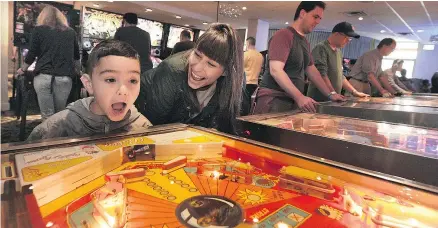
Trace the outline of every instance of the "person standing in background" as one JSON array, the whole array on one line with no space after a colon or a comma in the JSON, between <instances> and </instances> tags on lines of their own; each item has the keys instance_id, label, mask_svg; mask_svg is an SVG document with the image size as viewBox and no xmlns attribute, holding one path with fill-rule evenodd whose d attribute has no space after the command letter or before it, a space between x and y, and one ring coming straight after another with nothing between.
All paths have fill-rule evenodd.
<instances>
[{"instance_id":1,"label":"person standing in background","mask_svg":"<svg viewBox=\"0 0 438 228\"><path fill-rule=\"evenodd\" d=\"M138 18L137 14L133 13L126 13L123 17L122 27L117 30L113 39L123 41L129 44L137 51L140 56L141 71L142 73L153 68L152 61L150 57L151 53L151 39L149 33L137 27L138 22Z\"/></svg>"},{"instance_id":2,"label":"person standing in background","mask_svg":"<svg viewBox=\"0 0 438 228\"><path fill-rule=\"evenodd\" d=\"M23 65L17 72L17 75L22 75L37 58L35 69L34 87L37 95L42 118L44 120L56 113L65 109L66 105L72 86L73 82L72 78L79 75L80 69L80 58L78 41L76 32L69 26L66 18L62 12L54 6L48 5L42 11L37 19L37 25L32 32L30 48Z\"/></svg>"},{"instance_id":3,"label":"person standing in background","mask_svg":"<svg viewBox=\"0 0 438 228\"><path fill-rule=\"evenodd\" d=\"M397 71L401 71L403 66L404 61L402 60L396 59L396 61L395 59L391 68L387 69L379 75L379 80L381 81L384 88L394 95L397 94L401 94L405 95L412 94L412 92L400 81L396 75L395 75Z\"/></svg>"},{"instance_id":4,"label":"person standing in background","mask_svg":"<svg viewBox=\"0 0 438 228\"><path fill-rule=\"evenodd\" d=\"M268 57L268 68L265 73L260 84L260 88L257 93L257 97L254 109L254 114L289 111L293 110L297 108L306 112L316 112L316 106L317 102L303 94L305 91L305 73L314 84L332 101L345 101L344 97L336 93L331 93L325 84L320 74L314 65L310 51L310 45L304 34L310 34L316 26L321 22L326 4L321 1L303 1L299 5L295 13L293 25L276 32L269 42Z\"/></svg>"},{"instance_id":5,"label":"person standing in background","mask_svg":"<svg viewBox=\"0 0 438 228\"><path fill-rule=\"evenodd\" d=\"M364 93L358 92L343 75L342 62L342 53L340 49L344 47L353 37L357 39L361 37L354 30L352 25L347 22L341 22L334 27L328 39L317 44L312 51L312 56L316 67L320 73L326 85L330 90L332 92L341 93L342 88L357 97L365 97L370 95ZM321 93L313 83L310 83L307 95L315 100L319 102L328 101L328 97Z\"/></svg>"},{"instance_id":6,"label":"person standing in background","mask_svg":"<svg viewBox=\"0 0 438 228\"><path fill-rule=\"evenodd\" d=\"M173 48L172 51L171 55L176 54L176 53L192 49L195 47L195 43L192 41L191 40L191 35L190 31L186 30L183 30L180 34L180 42L176 43Z\"/></svg>"},{"instance_id":7,"label":"person standing in background","mask_svg":"<svg viewBox=\"0 0 438 228\"><path fill-rule=\"evenodd\" d=\"M403 85L411 91L414 92L416 92L416 90L413 86L412 84L412 80L407 78L406 76L407 72L406 69L401 69L400 74L402 75L399 77L399 81L403 83Z\"/></svg>"},{"instance_id":8,"label":"person standing in background","mask_svg":"<svg viewBox=\"0 0 438 228\"><path fill-rule=\"evenodd\" d=\"M246 74L246 89L249 99L251 99L251 95L253 94L256 89L258 85L259 76L261 71L263 62L263 58L262 54L257 51L255 47L255 45L256 41L254 37L251 37L247 38L246 43L247 50L244 54L244 70Z\"/></svg>"},{"instance_id":9,"label":"person standing in background","mask_svg":"<svg viewBox=\"0 0 438 228\"><path fill-rule=\"evenodd\" d=\"M432 85L431 89L431 93L438 93L438 72L435 72L431 79L431 83Z\"/></svg>"},{"instance_id":10,"label":"person standing in background","mask_svg":"<svg viewBox=\"0 0 438 228\"><path fill-rule=\"evenodd\" d=\"M378 93L384 97L392 97L392 94L383 88L378 80L378 76L381 74L382 70L381 68L383 56L388 56L393 52L396 47L396 41L391 38L384 38L378 45L377 49L372 50L367 52L360 56L356 63L353 67L350 73L351 78L350 81L351 85L358 91L368 94L372 94L371 85L372 85L374 89L377 89ZM345 94L349 94L348 92Z\"/></svg>"}]
</instances>

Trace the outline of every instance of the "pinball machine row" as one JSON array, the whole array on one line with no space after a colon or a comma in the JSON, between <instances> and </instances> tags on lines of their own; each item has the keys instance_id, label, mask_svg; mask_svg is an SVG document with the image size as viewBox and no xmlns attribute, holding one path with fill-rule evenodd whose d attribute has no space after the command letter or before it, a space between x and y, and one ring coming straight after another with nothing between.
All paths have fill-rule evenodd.
<instances>
[{"instance_id":1,"label":"pinball machine row","mask_svg":"<svg viewBox=\"0 0 438 228\"><path fill-rule=\"evenodd\" d=\"M374 227L378 226L401 227L438 227L438 197L433 188L423 189L425 185L406 180L410 185L397 184L392 176L311 155L280 148L244 138L224 134L207 129L182 125L172 125L154 128L128 135L115 135L102 138L84 138L25 145L2 145L3 154L2 161L2 227L213 227Z\"/></svg>"}]
</instances>

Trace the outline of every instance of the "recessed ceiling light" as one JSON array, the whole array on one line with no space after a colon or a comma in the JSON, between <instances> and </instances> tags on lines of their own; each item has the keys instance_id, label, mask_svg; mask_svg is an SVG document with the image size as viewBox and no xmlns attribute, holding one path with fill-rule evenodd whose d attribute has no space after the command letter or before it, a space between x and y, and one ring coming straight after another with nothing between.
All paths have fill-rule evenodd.
<instances>
[{"instance_id":1,"label":"recessed ceiling light","mask_svg":"<svg viewBox=\"0 0 438 228\"><path fill-rule=\"evenodd\" d=\"M363 17L359 17L358 20L363 20L364 18Z\"/></svg>"},{"instance_id":2,"label":"recessed ceiling light","mask_svg":"<svg viewBox=\"0 0 438 228\"><path fill-rule=\"evenodd\" d=\"M184 26L189 27L190 25L189 24L185 24Z\"/></svg>"},{"instance_id":3,"label":"recessed ceiling light","mask_svg":"<svg viewBox=\"0 0 438 228\"><path fill-rule=\"evenodd\" d=\"M146 7L146 12L151 12L152 10L153 9L147 8Z\"/></svg>"},{"instance_id":4,"label":"recessed ceiling light","mask_svg":"<svg viewBox=\"0 0 438 228\"><path fill-rule=\"evenodd\" d=\"M385 30L381 30L380 33L385 33L386 31Z\"/></svg>"},{"instance_id":5,"label":"recessed ceiling light","mask_svg":"<svg viewBox=\"0 0 438 228\"><path fill-rule=\"evenodd\" d=\"M246 10L248 8L244 6L243 8L242 6L242 10Z\"/></svg>"},{"instance_id":6,"label":"recessed ceiling light","mask_svg":"<svg viewBox=\"0 0 438 228\"><path fill-rule=\"evenodd\" d=\"M99 8L101 6L98 4L93 4L93 6Z\"/></svg>"},{"instance_id":7,"label":"recessed ceiling light","mask_svg":"<svg viewBox=\"0 0 438 228\"><path fill-rule=\"evenodd\" d=\"M421 29L416 31L419 33L423 32L425 31Z\"/></svg>"},{"instance_id":8,"label":"recessed ceiling light","mask_svg":"<svg viewBox=\"0 0 438 228\"><path fill-rule=\"evenodd\" d=\"M209 24L206 22L201 23L204 25L205 25Z\"/></svg>"},{"instance_id":9,"label":"recessed ceiling light","mask_svg":"<svg viewBox=\"0 0 438 228\"><path fill-rule=\"evenodd\" d=\"M289 24L289 22L285 22L285 24Z\"/></svg>"},{"instance_id":10,"label":"recessed ceiling light","mask_svg":"<svg viewBox=\"0 0 438 228\"><path fill-rule=\"evenodd\" d=\"M176 14L175 18L179 19L183 18L181 16L177 15Z\"/></svg>"}]
</instances>

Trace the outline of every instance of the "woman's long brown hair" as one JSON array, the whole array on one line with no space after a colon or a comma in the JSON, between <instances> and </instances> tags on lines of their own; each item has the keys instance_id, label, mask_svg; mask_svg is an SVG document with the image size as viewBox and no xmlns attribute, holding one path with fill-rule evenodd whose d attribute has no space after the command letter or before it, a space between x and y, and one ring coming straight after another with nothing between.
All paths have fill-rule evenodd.
<instances>
[{"instance_id":1,"label":"woman's long brown hair","mask_svg":"<svg viewBox=\"0 0 438 228\"><path fill-rule=\"evenodd\" d=\"M218 120L219 130L227 132L234 131L234 125L235 119L240 113L242 97L244 75L243 62L243 45L236 32L230 25L221 23L216 23L211 25L207 31L198 39L195 48L211 59L221 64L224 68L224 80L220 80L221 82L219 96L219 107Z\"/></svg>"}]
</instances>

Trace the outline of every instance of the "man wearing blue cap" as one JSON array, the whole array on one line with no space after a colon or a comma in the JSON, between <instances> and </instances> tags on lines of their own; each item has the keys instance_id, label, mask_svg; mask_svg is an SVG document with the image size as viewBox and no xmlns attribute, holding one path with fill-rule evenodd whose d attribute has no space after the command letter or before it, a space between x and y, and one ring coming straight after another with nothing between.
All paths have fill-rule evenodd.
<instances>
[{"instance_id":1,"label":"man wearing blue cap","mask_svg":"<svg viewBox=\"0 0 438 228\"><path fill-rule=\"evenodd\" d=\"M370 95L358 91L350 84L343 74L342 63L342 53L339 49L344 47L353 38L358 38L360 37L354 30L353 26L347 22L341 22L334 27L328 39L317 44L312 51L312 55L315 66L320 73L326 85L330 90L330 92L341 93L342 88L349 92L354 96L359 97L365 97ZM315 100L319 102L328 101L327 96L323 95L313 83L310 83L307 95Z\"/></svg>"}]
</instances>

